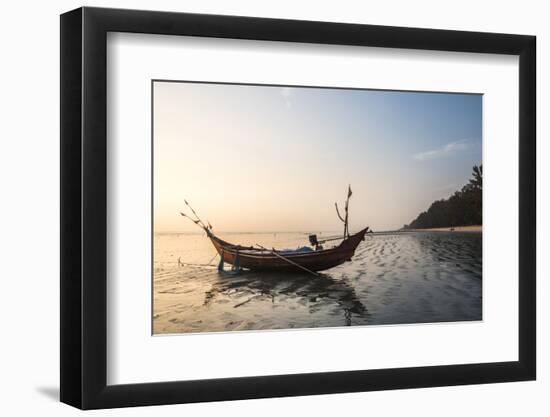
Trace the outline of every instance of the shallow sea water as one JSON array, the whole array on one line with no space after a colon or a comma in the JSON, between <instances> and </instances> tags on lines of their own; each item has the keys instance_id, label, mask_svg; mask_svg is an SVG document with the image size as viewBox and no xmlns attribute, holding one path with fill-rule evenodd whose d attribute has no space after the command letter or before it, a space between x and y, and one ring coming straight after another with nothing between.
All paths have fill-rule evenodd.
<instances>
[{"instance_id":1,"label":"shallow sea water","mask_svg":"<svg viewBox=\"0 0 550 417\"><path fill-rule=\"evenodd\" d=\"M217 272L219 258L210 242L203 234L155 234L154 241L153 311L153 334L299 328L330 327L364 325L426 323L482 320L482 234L453 232L412 232L410 233L369 235L359 246L352 260L322 273L320 278L306 273L287 274L245 271L235 274L227 263L225 272ZM307 233L220 234L221 239L245 245L258 243L268 247L293 248L307 244Z\"/></svg>"}]
</instances>

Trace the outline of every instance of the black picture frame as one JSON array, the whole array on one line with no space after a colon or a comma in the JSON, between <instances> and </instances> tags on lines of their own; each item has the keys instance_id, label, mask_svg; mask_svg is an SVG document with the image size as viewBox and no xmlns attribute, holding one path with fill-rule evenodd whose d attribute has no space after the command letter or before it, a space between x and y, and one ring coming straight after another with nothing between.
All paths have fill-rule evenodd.
<instances>
[{"instance_id":1,"label":"black picture frame","mask_svg":"<svg viewBox=\"0 0 550 417\"><path fill-rule=\"evenodd\" d=\"M60 312L61 328L61 401L82 409L104 408L290 396L532 380L536 377L536 109L536 38L532 36L290 20L95 8L84 7L61 15L61 304ZM505 362L298 374L119 385L107 386L107 284L106 262L107 228L107 180L106 41L108 32L120 32L328 44L517 55L519 62L519 350L519 361Z\"/></svg>"}]
</instances>

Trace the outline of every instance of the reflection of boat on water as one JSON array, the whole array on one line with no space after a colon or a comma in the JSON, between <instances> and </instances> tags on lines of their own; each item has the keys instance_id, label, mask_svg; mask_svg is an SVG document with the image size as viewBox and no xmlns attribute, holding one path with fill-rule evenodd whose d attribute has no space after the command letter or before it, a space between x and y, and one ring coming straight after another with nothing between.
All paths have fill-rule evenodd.
<instances>
[{"instance_id":1,"label":"reflection of boat on water","mask_svg":"<svg viewBox=\"0 0 550 417\"><path fill-rule=\"evenodd\" d=\"M204 305L208 305L219 296L241 301L232 307L239 308L255 302L267 301L275 304L281 299L285 300L289 297L294 297L311 310L317 309L328 302L336 304L344 316L345 324L350 325L352 317L367 318L368 314L367 310L357 296L354 288L344 280L336 279L324 274L313 277L309 274L299 272L287 278L275 272L264 272L260 274L253 271L243 271L239 274L235 275L227 272L220 274L210 290L205 293Z\"/></svg>"},{"instance_id":2,"label":"reflection of boat on water","mask_svg":"<svg viewBox=\"0 0 550 417\"><path fill-rule=\"evenodd\" d=\"M351 260L358 245L369 231L368 226L357 233L350 235L348 225L348 216L349 200L352 194L351 188L349 186L345 207L344 217L340 215L337 204L335 204L338 217L344 224L344 231L343 236L332 239L326 239L322 241L317 241L317 236L313 234L308 237L313 248L303 247L296 250L284 250L268 249L260 245L252 246L244 246L227 242L216 236L212 230L210 223L204 224L186 201L185 202L195 217L180 213L184 217L188 218L204 230L212 242L221 259L219 269L222 270L224 261L230 264L236 269L243 268L253 270L296 272L300 270L315 274L315 272L329 269ZM321 244L331 240L341 240L339 245L326 249Z\"/></svg>"}]
</instances>

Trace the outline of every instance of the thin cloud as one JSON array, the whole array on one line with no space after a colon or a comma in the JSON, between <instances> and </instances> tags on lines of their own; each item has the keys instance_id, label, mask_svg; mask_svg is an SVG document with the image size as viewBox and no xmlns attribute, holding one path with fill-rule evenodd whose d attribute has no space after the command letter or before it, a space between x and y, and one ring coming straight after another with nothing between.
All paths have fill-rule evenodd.
<instances>
[{"instance_id":1,"label":"thin cloud","mask_svg":"<svg viewBox=\"0 0 550 417\"><path fill-rule=\"evenodd\" d=\"M454 183L450 183L437 188L433 191L440 192L446 192L446 191L458 189L459 185L460 184Z\"/></svg>"},{"instance_id":2,"label":"thin cloud","mask_svg":"<svg viewBox=\"0 0 550 417\"><path fill-rule=\"evenodd\" d=\"M291 97L293 94L293 89L288 87L283 87L280 92L281 96L282 96L286 106L288 108L292 107L292 104Z\"/></svg>"},{"instance_id":3,"label":"thin cloud","mask_svg":"<svg viewBox=\"0 0 550 417\"><path fill-rule=\"evenodd\" d=\"M469 148L470 144L466 141L455 141L447 144L439 148L418 153L414 154L413 158L417 160L422 161L430 160L444 157L448 157L465 150Z\"/></svg>"}]
</instances>

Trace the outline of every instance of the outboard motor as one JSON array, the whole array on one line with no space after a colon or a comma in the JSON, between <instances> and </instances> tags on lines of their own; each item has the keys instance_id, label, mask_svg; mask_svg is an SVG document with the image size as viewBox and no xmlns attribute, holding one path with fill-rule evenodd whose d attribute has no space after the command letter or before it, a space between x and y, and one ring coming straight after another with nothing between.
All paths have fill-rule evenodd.
<instances>
[{"instance_id":1,"label":"outboard motor","mask_svg":"<svg viewBox=\"0 0 550 417\"><path fill-rule=\"evenodd\" d=\"M323 247L319 242L317 238L316 234L310 234L309 237L310 244L316 249L314 250L322 250L323 248Z\"/></svg>"},{"instance_id":2,"label":"outboard motor","mask_svg":"<svg viewBox=\"0 0 550 417\"><path fill-rule=\"evenodd\" d=\"M309 240L311 245L315 247L319 244L316 234L312 234L310 235L309 236Z\"/></svg>"}]
</instances>

